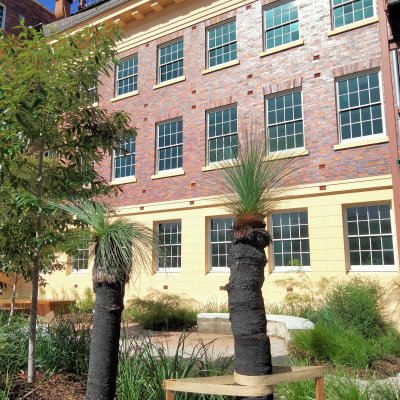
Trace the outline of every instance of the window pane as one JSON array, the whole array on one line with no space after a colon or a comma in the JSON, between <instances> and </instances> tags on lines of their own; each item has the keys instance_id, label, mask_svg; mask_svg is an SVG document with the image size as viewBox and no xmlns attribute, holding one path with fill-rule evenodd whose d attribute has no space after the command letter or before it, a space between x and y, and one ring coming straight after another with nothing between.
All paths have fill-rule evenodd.
<instances>
[{"instance_id":1,"label":"window pane","mask_svg":"<svg viewBox=\"0 0 400 400\"><path fill-rule=\"evenodd\" d=\"M374 13L373 5L371 0L349 0L343 1L339 0L333 0L333 14L334 28L337 28L347 24L349 24L368 18L372 17Z\"/></svg>"},{"instance_id":2,"label":"window pane","mask_svg":"<svg viewBox=\"0 0 400 400\"><path fill-rule=\"evenodd\" d=\"M162 223L158 225L158 237L159 245L161 249L160 254L158 261L158 269L174 269L181 268L181 222L171 222L169 223Z\"/></svg>"},{"instance_id":3,"label":"window pane","mask_svg":"<svg viewBox=\"0 0 400 400\"><path fill-rule=\"evenodd\" d=\"M231 246L232 229L234 220L233 218L216 218L210 220L210 229L211 259L212 263L210 268L227 268L227 260L228 252Z\"/></svg>"},{"instance_id":4,"label":"window pane","mask_svg":"<svg viewBox=\"0 0 400 400\"><path fill-rule=\"evenodd\" d=\"M275 267L284 266L310 266L310 256L308 232L308 219L307 212L293 212L289 213L272 214L272 222L274 261ZM301 236L301 240L297 239Z\"/></svg>"},{"instance_id":5,"label":"window pane","mask_svg":"<svg viewBox=\"0 0 400 400\"><path fill-rule=\"evenodd\" d=\"M157 128L158 132L157 144L158 150L158 172L164 171L172 169L182 168L183 156L183 146L182 142L183 138L183 124L182 120L181 120L159 124Z\"/></svg>"},{"instance_id":6,"label":"window pane","mask_svg":"<svg viewBox=\"0 0 400 400\"><path fill-rule=\"evenodd\" d=\"M161 83L168 80L183 76L183 41L181 41L159 47L159 82Z\"/></svg>"}]
</instances>

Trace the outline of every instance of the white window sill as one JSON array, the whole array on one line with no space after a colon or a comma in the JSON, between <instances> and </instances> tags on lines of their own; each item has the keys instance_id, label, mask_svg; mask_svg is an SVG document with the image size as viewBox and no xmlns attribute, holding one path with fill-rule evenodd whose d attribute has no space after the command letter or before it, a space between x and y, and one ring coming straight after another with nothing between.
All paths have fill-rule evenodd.
<instances>
[{"instance_id":1,"label":"white window sill","mask_svg":"<svg viewBox=\"0 0 400 400\"><path fill-rule=\"evenodd\" d=\"M114 185L118 185L132 183L136 183L137 181L136 177L134 176L130 176L132 177L119 178L115 179L110 182L109 181L109 185L113 186Z\"/></svg>"},{"instance_id":2,"label":"white window sill","mask_svg":"<svg viewBox=\"0 0 400 400\"><path fill-rule=\"evenodd\" d=\"M227 168L232 167L234 166L233 162L236 160L226 160L224 161L223 161L212 163L202 168L202 172L210 171L215 170Z\"/></svg>"},{"instance_id":3,"label":"white window sill","mask_svg":"<svg viewBox=\"0 0 400 400\"><path fill-rule=\"evenodd\" d=\"M152 181L153 180L160 179L177 176L185 175L185 171L182 169L178 169L174 170L171 170L160 172L157 174L151 176Z\"/></svg>"},{"instance_id":4,"label":"white window sill","mask_svg":"<svg viewBox=\"0 0 400 400\"><path fill-rule=\"evenodd\" d=\"M136 96L140 93L138 91L134 91L129 93L128 93L118 96L115 97L110 100L111 102L115 102L131 97Z\"/></svg>"},{"instance_id":5,"label":"white window sill","mask_svg":"<svg viewBox=\"0 0 400 400\"><path fill-rule=\"evenodd\" d=\"M265 161L268 161L280 159L291 158L309 155L309 151L305 149L294 149L292 150L280 151L274 152L270 152L268 156L265 157Z\"/></svg>"},{"instance_id":6,"label":"white window sill","mask_svg":"<svg viewBox=\"0 0 400 400\"><path fill-rule=\"evenodd\" d=\"M295 273L302 272L311 272L311 267L309 266L300 267L294 266L289 266L287 267L275 267L272 272L274 273L278 273L297 272Z\"/></svg>"},{"instance_id":7,"label":"white window sill","mask_svg":"<svg viewBox=\"0 0 400 400\"><path fill-rule=\"evenodd\" d=\"M240 64L240 60L233 60L228 62L214 66L202 71L203 76L204 75L228 68Z\"/></svg>"},{"instance_id":8,"label":"white window sill","mask_svg":"<svg viewBox=\"0 0 400 400\"><path fill-rule=\"evenodd\" d=\"M394 266L372 266L369 268L365 266L351 266L349 272L369 272L373 273L388 272L398 272L398 269Z\"/></svg>"},{"instance_id":9,"label":"white window sill","mask_svg":"<svg viewBox=\"0 0 400 400\"><path fill-rule=\"evenodd\" d=\"M181 82L186 80L186 76L180 76L182 77L175 78L158 84L153 86L153 88L154 90L171 85Z\"/></svg>"},{"instance_id":10,"label":"white window sill","mask_svg":"<svg viewBox=\"0 0 400 400\"><path fill-rule=\"evenodd\" d=\"M169 268L167 269L158 269L157 268L156 273L179 273L181 272L181 268Z\"/></svg>"},{"instance_id":11,"label":"white window sill","mask_svg":"<svg viewBox=\"0 0 400 400\"><path fill-rule=\"evenodd\" d=\"M304 39L298 39L300 40L292 41L292 42L269 49L261 53L260 54L260 58L265 57L269 55L284 51L289 49L304 45Z\"/></svg>"},{"instance_id":12,"label":"white window sill","mask_svg":"<svg viewBox=\"0 0 400 400\"><path fill-rule=\"evenodd\" d=\"M209 270L210 273L230 273L230 269L227 267L214 267Z\"/></svg>"},{"instance_id":13,"label":"white window sill","mask_svg":"<svg viewBox=\"0 0 400 400\"><path fill-rule=\"evenodd\" d=\"M379 21L379 20L377 16L373 16L373 17L368 18L361 21L358 21L332 30L327 33L328 37L332 36L355 29L375 23Z\"/></svg>"},{"instance_id":14,"label":"white window sill","mask_svg":"<svg viewBox=\"0 0 400 400\"><path fill-rule=\"evenodd\" d=\"M389 140L388 136L384 135L376 135L376 137L372 137L357 139L345 141L340 144L336 145L334 145L334 150L340 150L349 148L358 147L377 144L384 143L388 142Z\"/></svg>"},{"instance_id":15,"label":"white window sill","mask_svg":"<svg viewBox=\"0 0 400 400\"><path fill-rule=\"evenodd\" d=\"M71 274L76 275L84 275L89 273L89 270L87 269L83 270L73 270L72 269Z\"/></svg>"}]
</instances>

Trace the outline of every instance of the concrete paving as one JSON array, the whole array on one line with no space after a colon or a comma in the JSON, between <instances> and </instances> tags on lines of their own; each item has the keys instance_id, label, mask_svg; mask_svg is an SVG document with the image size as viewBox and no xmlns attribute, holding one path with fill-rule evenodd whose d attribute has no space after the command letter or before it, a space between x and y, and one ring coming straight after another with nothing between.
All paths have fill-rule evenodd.
<instances>
[{"instance_id":1,"label":"concrete paving","mask_svg":"<svg viewBox=\"0 0 400 400\"><path fill-rule=\"evenodd\" d=\"M225 357L231 357L234 353L234 349L233 336L229 335L210 334L194 332L190 332L185 340L185 353L190 354L196 348L202 345L206 345L210 347L209 353L212 358ZM152 343L164 345L170 355L175 354L182 332L162 332L146 330L141 329L138 325L134 324L127 327L127 333L129 338L133 338L143 336L149 337ZM271 349L274 365L284 365L285 359L288 354L286 343L284 339L274 337L270 337L271 343Z\"/></svg>"}]
</instances>

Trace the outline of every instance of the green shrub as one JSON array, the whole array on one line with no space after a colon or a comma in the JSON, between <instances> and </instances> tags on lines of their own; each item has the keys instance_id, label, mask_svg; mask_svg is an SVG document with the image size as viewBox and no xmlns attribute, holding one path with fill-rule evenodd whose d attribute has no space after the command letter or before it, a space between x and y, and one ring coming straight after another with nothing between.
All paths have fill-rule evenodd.
<instances>
[{"instance_id":1,"label":"green shrub","mask_svg":"<svg viewBox=\"0 0 400 400\"><path fill-rule=\"evenodd\" d=\"M324 308L330 312L336 321L340 321L344 326L355 329L361 333L364 337L375 337L385 332L387 328L387 324L384 319L380 302L382 297L382 288L376 280L358 277L355 277L350 280L336 285L328 292L324 302Z\"/></svg>"},{"instance_id":2,"label":"green shrub","mask_svg":"<svg viewBox=\"0 0 400 400\"><path fill-rule=\"evenodd\" d=\"M161 330L178 330L192 327L196 325L197 321L197 314L195 309L193 300L188 300L179 295L156 292L151 292L146 298L131 300L127 313L124 315L131 315L144 329Z\"/></svg>"},{"instance_id":3,"label":"green shrub","mask_svg":"<svg viewBox=\"0 0 400 400\"><path fill-rule=\"evenodd\" d=\"M47 329L39 330L37 342L37 367L42 370L54 372L68 372L83 375L87 373L88 368L91 334L91 318L74 314L72 318L66 315L51 323Z\"/></svg>"},{"instance_id":4,"label":"green shrub","mask_svg":"<svg viewBox=\"0 0 400 400\"><path fill-rule=\"evenodd\" d=\"M94 308L95 304L95 295L92 289L88 288L84 289L83 297L76 296L76 303L70 307L70 312L72 313L76 313L89 314L93 313Z\"/></svg>"},{"instance_id":5,"label":"green shrub","mask_svg":"<svg viewBox=\"0 0 400 400\"><path fill-rule=\"evenodd\" d=\"M199 344L188 351L185 342L188 336L184 334L179 338L177 349L173 354L169 354L168 349L161 344L152 342L148 337L141 337L129 340L123 340L123 346L120 356L119 368L117 382L117 400L158 400L164 398L163 379L223 375L232 372L233 359L221 357L215 359L212 353L212 344ZM219 396L208 396L197 394L176 393L176 400L217 400L226 398Z\"/></svg>"},{"instance_id":6,"label":"green shrub","mask_svg":"<svg viewBox=\"0 0 400 400\"><path fill-rule=\"evenodd\" d=\"M24 368L27 361L28 347L28 322L25 316L21 315L15 315L9 326L8 323L8 313L0 313L0 373L4 374L8 372L11 373Z\"/></svg>"}]
</instances>

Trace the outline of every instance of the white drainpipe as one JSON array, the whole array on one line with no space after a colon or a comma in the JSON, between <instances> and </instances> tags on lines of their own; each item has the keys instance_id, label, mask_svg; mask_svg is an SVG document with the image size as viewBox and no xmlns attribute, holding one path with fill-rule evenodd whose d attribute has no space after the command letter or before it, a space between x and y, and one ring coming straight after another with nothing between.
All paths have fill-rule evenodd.
<instances>
[{"instance_id":1,"label":"white drainpipe","mask_svg":"<svg viewBox=\"0 0 400 400\"><path fill-rule=\"evenodd\" d=\"M400 79L399 58L399 50L395 49L393 50L392 51L392 69L394 85L395 93L395 100L396 104L395 104L397 112L397 125L399 134L400 136L400 113L399 115L400 107Z\"/></svg>"}]
</instances>

